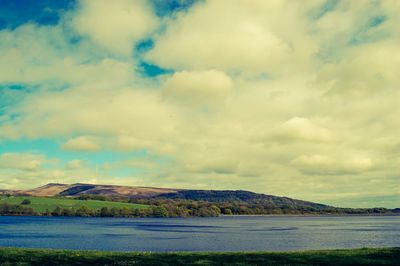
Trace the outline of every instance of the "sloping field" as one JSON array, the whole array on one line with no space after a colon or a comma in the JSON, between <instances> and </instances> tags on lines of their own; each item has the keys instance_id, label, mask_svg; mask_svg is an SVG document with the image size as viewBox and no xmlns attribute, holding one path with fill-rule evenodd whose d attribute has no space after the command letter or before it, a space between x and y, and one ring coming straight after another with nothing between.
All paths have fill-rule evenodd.
<instances>
[{"instance_id":1,"label":"sloping field","mask_svg":"<svg viewBox=\"0 0 400 266\"><path fill-rule=\"evenodd\" d=\"M135 204L129 203L113 202L109 201L87 200L80 200L68 199L56 198L34 197L21 197L17 196L13 197L0 197L0 203L19 204L25 199L28 199L32 202L28 205L23 206L29 207L38 212L45 212L47 209L51 211L55 209L57 206L61 208L74 208L76 209L82 206L86 206L94 210L98 210L104 207L111 208L115 207L118 208L126 207L131 208L147 208L148 205Z\"/></svg>"}]
</instances>

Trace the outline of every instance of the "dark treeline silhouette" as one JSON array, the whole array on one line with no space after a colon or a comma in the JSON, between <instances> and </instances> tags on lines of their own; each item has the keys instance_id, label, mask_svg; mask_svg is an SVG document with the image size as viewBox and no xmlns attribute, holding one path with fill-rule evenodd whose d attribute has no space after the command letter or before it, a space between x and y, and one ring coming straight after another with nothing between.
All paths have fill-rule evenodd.
<instances>
[{"instance_id":1,"label":"dark treeline silhouette","mask_svg":"<svg viewBox=\"0 0 400 266\"><path fill-rule=\"evenodd\" d=\"M197 190L196 194L191 193L187 193L186 197L176 196L176 193L170 199L168 196L149 198L133 198L129 199L122 197L99 195L94 195L86 194L75 198L81 200L98 200L124 202L164 207L168 212L168 217L179 217L198 216L203 217L225 215L302 215L308 214L312 215L337 214L372 214L395 213L394 210L383 208L338 208L326 205L295 200L287 198L283 198L278 201L272 196L262 195L260 198L259 194L245 192L233 195L231 191L227 191L226 198L222 197L211 191L203 191L200 194ZM272 202L271 198L275 199Z\"/></svg>"},{"instance_id":2,"label":"dark treeline silhouette","mask_svg":"<svg viewBox=\"0 0 400 266\"><path fill-rule=\"evenodd\" d=\"M189 200L176 199L130 199L129 202L134 203L161 206L165 207L173 216L183 216L176 213L177 209L181 210L189 216L199 216L203 217L210 216L217 216L221 214L226 215L303 215L310 214L308 215L349 214L373 214L394 213L393 211L385 208L371 208L367 209L359 208L338 208L327 206L300 206L285 204L279 206L270 204L263 202L254 202L252 203L240 201L212 202Z\"/></svg>"},{"instance_id":3,"label":"dark treeline silhouette","mask_svg":"<svg viewBox=\"0 0 400 266\"><path fill-rule=\"evenodd\" d=\"M199 206L198 208L189 210L189 209L182 207L170 205L156 205L145 208L132 208L124 207L120 208L114 207L110 208L104 207L99 210L95 210L83 205L78 208L67 208L57 207L52 210L47 209L45 212L36 212L31 208L25 207L22 205L3 203L0 206L0 215L17 215L52 216L67 216L90 217L187 217L192 216L211 217L219 216L221 213L219 208L214 205L208 206Z\"/></svg>"}]
</instances>

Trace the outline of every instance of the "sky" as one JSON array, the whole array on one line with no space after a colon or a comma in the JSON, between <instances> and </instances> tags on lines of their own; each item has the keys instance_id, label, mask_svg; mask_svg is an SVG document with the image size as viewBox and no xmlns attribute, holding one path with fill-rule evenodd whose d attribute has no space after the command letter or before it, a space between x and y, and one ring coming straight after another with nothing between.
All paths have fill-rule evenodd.
<instances>
[{"instance_id":1,"label":"sky","mask_svg":"<svg viewBox=\"0 0 400 266\"><path fill-rule=\"evenodd\" d=\"M312 201L344 207L400 207L400 31L400 0L307 0L303 1L281 0L112 0L0 0L0 189L31 188L51 182L66 183L88 183L202 189L239 189Z\"/></svg>"}]
</instances>

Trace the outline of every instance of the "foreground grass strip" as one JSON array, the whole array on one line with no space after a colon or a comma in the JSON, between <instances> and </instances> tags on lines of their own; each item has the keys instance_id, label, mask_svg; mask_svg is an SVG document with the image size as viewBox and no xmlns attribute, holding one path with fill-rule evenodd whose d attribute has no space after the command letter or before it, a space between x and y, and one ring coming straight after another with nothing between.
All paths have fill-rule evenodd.
<instances>
[{"instance_id":1,"label":"foreground grass strip","mask_svg":"<svg viewBox=\"0 0 400 266\"><path fill-rule=\"evenodd\" d=\"M160 253L138 252L109 252L37 249L0 248L0 265L39 265L43 266L48 265L400 265L400 248L372 248L341 250L305 251L299 252L208 252L204 253L188 252Z\"/></svg>"}]
</instances>

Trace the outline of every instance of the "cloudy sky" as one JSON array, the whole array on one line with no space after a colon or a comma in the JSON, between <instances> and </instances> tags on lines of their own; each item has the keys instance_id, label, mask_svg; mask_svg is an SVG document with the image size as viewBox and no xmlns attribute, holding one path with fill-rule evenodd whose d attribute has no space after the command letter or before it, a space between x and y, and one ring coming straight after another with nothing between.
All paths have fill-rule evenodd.
<instances>
[{"instance_id":1,"label":"cloudy sky","mask_svg":"<svg viewBox=\"0 0 400 266\"><path fill-rule=\"evenodd\" d=\"M0 188L30 188L51 182L70 183L78 182L204 189L242 189L276 195L281 195L341 206L366 207L400 207L400 1L394 0L307 0L303 1L281 0L169 0L95 0L0 0Z\"/></svg>"}]
</instances>

